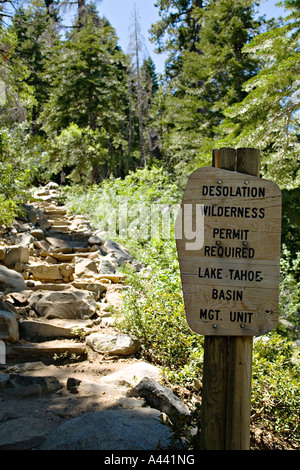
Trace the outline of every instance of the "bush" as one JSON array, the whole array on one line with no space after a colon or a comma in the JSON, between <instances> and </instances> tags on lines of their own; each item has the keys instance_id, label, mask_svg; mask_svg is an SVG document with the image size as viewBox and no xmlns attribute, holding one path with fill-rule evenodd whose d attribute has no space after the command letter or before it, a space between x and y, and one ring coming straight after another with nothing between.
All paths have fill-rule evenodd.
<instances>
[{"instance_id":1,"label":"bush","mask_svg":"<svg viewBox=\"0 0 300 470\"><path fill-rule=\"evenodd\" d=\"M71 212L87 213L95 226L100 230L107 233L107 237L125 241L128 248L136 251L143 247L144 243L162 235L151 232L153 214L162 207L171 210L171 221L175 215L181 195L181 191L173 181L169 174L161 169L154 167L150 169L140 170L131 173L124 179L111 177L99 185L94 185L87 188L76 186L66 188L66 205ZM172 233L172 220L166 237L167 239Z\"/></svg>"},{"instance_id":2,"label":"bush","mask_svg":"<svg viewBox=\"0 0 300 470\"><path fill-rule=\"evenodd\" d=\"M273 334L269 335L269 339L261 338L255 343L253 357L252 409L253 408L252 424L259 427L263 427L265 432L269 430L273 434L287 440L296 445L300 443L300 421L299 417L300 375L300 367L299 348L295 347L294 343L283 338L274 332Z\"/></svg>"},{"instance_id":3,"label":"bush","mask_svg":"<svg viewBox=\"0 0 300 470\"><path fill-rule=\"evenodd\" d=\"M15 218L21 210L22 203L29 197L28 189L36 174L36 168L33 160L38 152L34 150L38 140L27 136L27 124L23 123L11 129L2 128L0 132L0 172L1 176L0 183L0 224L8 225L12 224Z\"/></svg>"},{"instance_id":4,"label":"bush","mask_svg":"<svg viewBox=\"0 0 300 470\"><path fill-rule=\"evenodd\" d=\"M70 124L67 128L63 129L61 133L49 142L48 157L50 169L54 174L58 174L64 167L68 167L71 171L67 178L73 183L87 184L90 181L96 181L99 175L106 175L107 160L108 150L104 148L105 131L93 130L90 127L82 128L75 124Z\"/></svg>"},{"instance_id":5,"label":"bush","mask_svg":"<svg viewBox=\"0 0 300 470\"><path fill-rule=\"evenodd\" d=\"M282 248L281 266L280 287L279 308L280 318L292 323L296 329L300 330L300 282L298 281L300 273L300 253L298 253L296 258L292 260L291 254L284 244ZM291 335L292 331L284 329L286 333ZM281 330L283 334L283 329L281 325Z\"/></svg>"}]
</instances>

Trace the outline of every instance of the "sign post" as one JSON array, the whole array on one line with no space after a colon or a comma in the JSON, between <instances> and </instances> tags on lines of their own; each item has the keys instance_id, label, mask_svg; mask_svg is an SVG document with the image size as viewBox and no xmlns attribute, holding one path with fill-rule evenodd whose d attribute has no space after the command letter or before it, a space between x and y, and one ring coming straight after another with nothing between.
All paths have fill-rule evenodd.
<instances>
[{"instance_id":1,"label":"sign post","mask_svg":"<svg viewBox=\"0 0 300 470\"><path fill-rule=\"evenodd\" d=\"M274 329L278 320L279 274L281 231L281 191L275 183L259 178L260 152L256 149L234 149L225 148L213 151L213 168L201 168L192 173L186 186L180 211L176 221L176 239L187 321L192 330L205 336L202 402L202 422L200 448L208 450L247 450L250 446L250 408L253 336L262 335Z\"/></svg>"}]
</instances>

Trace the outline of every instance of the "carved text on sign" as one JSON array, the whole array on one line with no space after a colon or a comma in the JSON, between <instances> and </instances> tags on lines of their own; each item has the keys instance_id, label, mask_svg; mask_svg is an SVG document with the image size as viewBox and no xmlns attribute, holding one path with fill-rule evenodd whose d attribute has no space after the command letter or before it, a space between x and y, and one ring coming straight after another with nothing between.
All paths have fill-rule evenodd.
<instances>
[{"instance_id":1,"label":"carved text on sign","mask_svg":"<svg viewBox=\"0 0 300 470\"><path fill-rule=\"evenodd\" d=\"M205 335L244 335L255 336L263 334L275 328L278 318L279 274L281 227L281 191L275 183L260 178L239 173L215 168L201 168L192 173L187 184L177 219L175 232L187 320L192 330ZM195 236L202 242L193 245L191 238L185 238L186 234L184 227L185 222L196 229ZM198 232L202 231L201 238Z\"/></svg>"}]
</instances>

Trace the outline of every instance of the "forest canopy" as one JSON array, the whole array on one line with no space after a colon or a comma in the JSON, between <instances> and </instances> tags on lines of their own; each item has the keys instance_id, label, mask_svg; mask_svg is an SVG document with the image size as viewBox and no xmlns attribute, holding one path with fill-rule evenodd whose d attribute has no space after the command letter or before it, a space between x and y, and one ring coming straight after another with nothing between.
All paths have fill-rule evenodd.
<instances>
[{"instance_id":1,"label":"forest canopy","mask_svg":"<svg viewBox=\"0 0 300 470\"><path fill-rule=\"evenodd\" d=\"M158 162L179 178L209 161L212 149L221 146L253 146L262 151L262 176L271 177L284 189L295 189L299 183L299 0L285 0L286 18L267 21L256 14L258 1L251 0L172 0L156 2L160 20L150 27L150 37L159 52L167 53L165 73L158 78L153 60L145 56L138 17L135 13L129 54L121 50L115 30L108 19L99 16L96 4L84 2L30 0L20 2L11 0L0 3L1 40L0 61L1 95L0 112L2 161L18 158L18 167L37 168L33 177L38 181L55 176L65 166L70 180L89 184L99 182L110 175L124 177L131 170ZM73 25L66 27L62 18L64 9L72 6L78 9ZM14 157L11 141L20 146L26 141L26 147ZM83 172L82 161L86 164Z\"/></svg>"}]
</instances>

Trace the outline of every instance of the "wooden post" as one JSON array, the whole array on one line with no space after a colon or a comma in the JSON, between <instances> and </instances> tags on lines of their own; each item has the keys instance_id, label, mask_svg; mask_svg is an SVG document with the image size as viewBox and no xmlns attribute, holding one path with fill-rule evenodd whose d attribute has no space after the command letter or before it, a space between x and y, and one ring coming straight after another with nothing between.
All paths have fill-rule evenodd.
<instances>
[{"instance_id":1,"label":"wooden post","mask_svg":"<svg viewBox=\"0 0 300 470\"><path fill-rule=\"evenodd\" d=\"M203 387L202 400L202 412L200 448L204 450L248 450L250 446L250 417L251 397L252 353L253 336L205 336L204 347ZM213 166L219 168L238 172L255 176L259 176L260 158L260 151L256 149L240 149L223 148L213 151Z\"/></svg>"}]
</instances>

